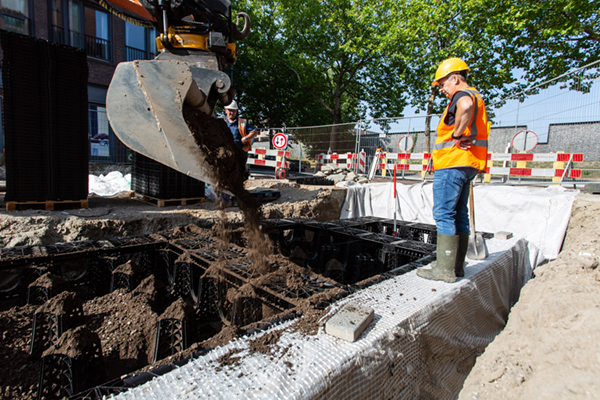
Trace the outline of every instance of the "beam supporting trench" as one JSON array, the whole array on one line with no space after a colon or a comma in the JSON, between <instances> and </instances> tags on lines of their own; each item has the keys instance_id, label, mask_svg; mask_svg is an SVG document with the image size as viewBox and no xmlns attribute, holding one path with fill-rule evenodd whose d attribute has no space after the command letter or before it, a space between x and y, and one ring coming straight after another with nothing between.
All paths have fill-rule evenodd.
<instances>
[{"instance_id":1,"label":"beam supporting trench","mask_svg":"<svg viewBox=\"0 0 600 400\"><path fill-rule=\"evenodd\" d=\"M456 398L477 357L505 326L511 308L518 299L521 288L532 275L533 269L542 262L557 256L568 223L572 203L577 192L557 189L501 188L491 186L478 188L475 193L479 229L488 232L508 231L514 233L514 238L486 240L490 254L486 260L468 260L464 277L452 284L419 278L414 271L384 281L359 291L335 303L324 318L316 334L309 335L291 327L295 321L287 321L251 336L239 338L147 383L118 395L118 399L151 399L226 398L279 399ZM373 308L375 312L374 320L356 342L350 343L325 334L324 324L338 310L350 302ZM404 213L424 213L430 200L430 185L400 188L401 206L405 207ZM367 188L361 187L363 199L362 210L374 209L371 201L379 207L383 203L372 192L389 193L385 187ZM266 335L275 336L278 340L265 340L269 345L268 354L251 351L251 343ZM360 195L349 190L348 195L355 203L360 202ZM427 220L412 218L414 222L432 223ZM371 212L373 216L390 217ZM224 359L236 361L224 363Z\"/></svg>"}]
</instances>

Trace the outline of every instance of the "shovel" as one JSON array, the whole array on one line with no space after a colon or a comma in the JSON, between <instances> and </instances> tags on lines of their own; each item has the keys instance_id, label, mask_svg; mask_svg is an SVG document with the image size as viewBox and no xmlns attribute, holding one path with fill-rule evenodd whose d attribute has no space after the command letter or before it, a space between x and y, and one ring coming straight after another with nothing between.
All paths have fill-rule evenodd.
<instances>
[{"instance_id":1,"label":"shovel","mask_svg":"<svg viewBox=\"0 0 600 400\"><path fill-rule=\"evenodd\" d=\"M470 183L469 205L470 219L470 232L468 245L467 250L467 256L469 259L480 260L485 259L488 255L488 250L483 237L482 233L476 233L475 228L474 204L473 189L473 180Z\"/></svg>"}]
</instances>

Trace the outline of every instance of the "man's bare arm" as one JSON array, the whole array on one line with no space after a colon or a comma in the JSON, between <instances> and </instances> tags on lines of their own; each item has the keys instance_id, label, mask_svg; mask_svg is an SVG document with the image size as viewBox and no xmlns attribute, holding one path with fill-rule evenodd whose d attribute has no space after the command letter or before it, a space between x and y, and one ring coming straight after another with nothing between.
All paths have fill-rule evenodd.
<instances>
[{"instance_id":1,"label":"man's bare arm","mask_svg":"<svg viewBox=\"0 0 600 400\"><path fill-rule=\"evenodd\" d=\"M472 138L464 135L465 130L472 120L473 114L473 99L469 96L463 96L457 102L455 118L455 129L452 135L456 146L462 149L467 149L471 147L472 143Z\"/></svg>"}]
</instances>

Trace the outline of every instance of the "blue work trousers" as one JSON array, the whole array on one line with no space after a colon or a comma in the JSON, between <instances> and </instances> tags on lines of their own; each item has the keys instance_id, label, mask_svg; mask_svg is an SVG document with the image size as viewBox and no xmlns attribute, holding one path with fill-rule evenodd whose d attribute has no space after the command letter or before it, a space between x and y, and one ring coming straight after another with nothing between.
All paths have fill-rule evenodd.
<instances>
[{"instance_id":1,"label":"blue work trousers","mask_svg":"<svg viewBox=\"0 0 600 400\"><path fill-rule=\"evenodd\" d=\"M465 233L469 233L469 213L468 209L469 187L471 181L478 173L477 169L470 167L461 167L459 168L448 168L435 170L433 184L433 217L436 221L437 233L447 235L456 235L460 232Z\"/></svg>"}]
</instances>

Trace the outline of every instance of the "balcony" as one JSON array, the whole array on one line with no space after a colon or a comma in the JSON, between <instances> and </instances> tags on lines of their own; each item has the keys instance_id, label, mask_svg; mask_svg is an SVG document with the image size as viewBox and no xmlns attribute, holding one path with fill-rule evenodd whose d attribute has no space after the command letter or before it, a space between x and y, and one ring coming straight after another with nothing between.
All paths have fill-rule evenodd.
<instances>
[{"instance_id":1,"label":"balcony","mask_svg":"<svg viewBox=\"0 0 600 400\"><path fill-rule=\"evenodd\" d=\"M72 46L84 49L89 57L110 61L111 59L111 41L86 34L82 34L78 32L70 31L71 41Z\"/></svg>"},{"instance_id":2,"label":"balcony","mask_svg":"<svg viewBox=\"0 0 600 400\"><path fill-rule=\"evenodd\" d=\"M154 53L128 46L125 46L125 61L144 60L150 60L155 58L157 56Z\"/></svg>"},{"instance_id":3,"label":"balcony","mask_svg":"<svg viewBox=\"0 0 600 400\"><path fill-rule=\"evenodd\" d=\"M66 44L65 41L64 32L64 28L56 25L51 25L51 29L49 33L49 41L55 43L62 44Z\"/></svg>"},{"instance_id":4,"label":"balcony","mask_svg":"<svg viewBox=\"0 0 600 400\"><path fill-rule=\"evenodd\" d=\"M29 35L29 18L22 15L18 15L21 13L14 13L10 10L2 8L0 11L0 28L12 32L21 33L19 34Z\"/></svg>"}]
</instances>

